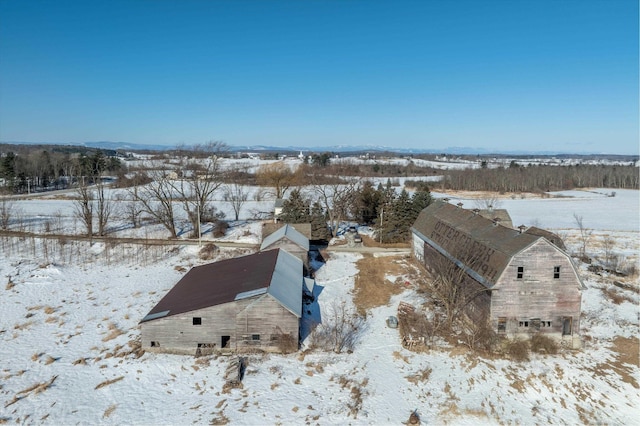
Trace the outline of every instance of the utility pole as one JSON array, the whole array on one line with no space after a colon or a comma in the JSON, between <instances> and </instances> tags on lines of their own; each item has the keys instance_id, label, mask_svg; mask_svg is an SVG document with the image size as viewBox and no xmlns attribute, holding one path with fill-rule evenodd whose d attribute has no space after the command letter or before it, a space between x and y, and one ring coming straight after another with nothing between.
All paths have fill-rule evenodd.
<instances>
[{"instance_id":1,"label":"utility pole","mask_svg":"<svg viewBox=\"0 0 640 426\"><path fill-rule=\"evenodd\" d=\"M200 224L201 220L200 215L200 208L198 203L197 205L197 217L198 223L197 221L198 240L198 247L202 246L201 245L201 231Z\"/></svg>"},{"instance_id":2,"label":"utility pole","mask_svg":"<svg viewBox=\"0 0 640 426\"><path fill-rule=\"evenodd\" d=\"M383 224L383 214L384 210L382 206L380 217L381 217L380 224L380 244L382 244L382 240Z\"/></svg>"}]
</instances>

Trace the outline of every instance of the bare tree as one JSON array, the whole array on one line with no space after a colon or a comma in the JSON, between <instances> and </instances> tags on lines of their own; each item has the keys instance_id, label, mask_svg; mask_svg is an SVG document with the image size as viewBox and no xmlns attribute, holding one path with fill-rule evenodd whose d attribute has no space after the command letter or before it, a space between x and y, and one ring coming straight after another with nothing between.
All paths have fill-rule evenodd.
<instances>
[{"instance_id":1,"label":"bare tree","mask_svg":"<svg viewBox=\"0 0 640 426\"><path fill-rule=\"evenodd\" d=\"M265 165L260 167L256 174L257 181L260 185L269 186L274 188L275 197L279 199L283 198L287 190L296 183L297 176L283 161Z\"/></svg>"},{"instance_id":2,"label":"bare tree","mask_svg":"<svg viewBox=\"0 0 640 426\"><path fill-rule=\"evenodd\" d=\"M124 215L134 228L138 228L140 225L140 217L143 211L142 206L138 198L138 190L137 185L131 189L131 192L128 197L124 204L123 211Z\"/></svg>"},{"instance_id":3,"label":"bare tree","mask_svg":"<svg viewBox=\"0 0 640 426\"><path fill-rule=\"evenodd\" d=\"M143 212L154 218L168 230L171 238L177 238L177 230L175 220L174 201L176 197L173 184L170 181L166 170L157 170L151 172L152 181L148 184L136 190L129 190L129 194L139 203Z\"/></svg>"},{"instance_id":4,"label":"bare tree","mask_svg":"<svg viewBox=\"0 0 640 426\"><path fill-rule=\"evenodd\" d=\"M215 207L210 202L211 196L223 183L219 162L217 156L213 155L201 160L195 159L189 160L184 166L185 178L172 182L172 186L179 196L182 202L183 207L192 226L194 235L198 232L199 226L205 213L211 217L216 217Z\"/></svg>"},{"instance_id":5,"label":"bare tree","mask_svg":"<svg viewBox=\"0 0 640 426\"><path fill-rule=\"evenodd\" d=\"M475 202L476 207L483 210L490 210L500 208L502 202L498 196L494 194L495 195L489 195L483 198L476 199Z\"/></svg>"},{"instance_id":6,"label":"bare tree","mask_svg":"<svg viewBox=\"0 0 640 426\"><path fill-rule=\"evenodd\" d=\"M93 236L93 227L94 211L93 194L89 186L85 183L83 178L76 190L76 194L78 197L74 202L74 210L76 218L78 218L83 225L86 231L86 235L90 237Z\"/></svg>"},{"instance_id":7,"label":"bare tree","mask_svg":"<svg viewBox=\"0 0 640 426\"><path fill-rule=\"evenodd\" d=\"M580 242L581 243L579 255L580 255L581 259L586 260L587 258L586 251L587 253L587 247L592 235L593 231L587 228L584 224L583 217L574 212L573 216L576 224L578 226Z\"/></svg>"},{"instance_id":8,"label":"bare tree","mask_svg":"<svg viewBox=\"0 0 640 426\"><path fill-rule=\"evenodd\" d=\"M103 237L106 233L106 229L110 219L114 211L114 202L109 196L107 191L105 191L105 185L99 178L96 183L95 194L96 192L96 205L95 210L98 223L98 235Z\"/></svg>"},{"instance_id":9,"label":"bare tree","mask_svg":"<svg viewBox=\"0 0 640 426\"><path fill-rule=\"evenodd\" d=\"M356 198L356 194L360 187L360 179L352 179L345 182L332 184L321 184L315 175L312 179L313 182L312 187L318 201L324 209L326 213L334 236L340 222L351 216L352 211Z\"/></svg>"},{"instance_id":10,"label":"bare tree","mask_svg":"<svg viewBox=\"0 0 640 426\"><path fill-rule=\"evenodd\" d=\"M603 261L605 267L611 269L616 269L618 265L618 256L616 256L613 250L615 246L615 239L608 235L603 236L601 243L604 254L604 263Z\"/></svg>"},{"instance_id":11,"label":"bare tree","mask_svg":"<svg viewBox=\"0 0 640 426\"><path fill-rule=\"evenodd\" d=\"M467 312L470 304L483 294L487 294L489 290L471 278L462 267L458 266L455 262L444 256L439 254L435 254L430 259L428 266L431 277L431 281L427 283L428 290L434 300L444 309L446 317L446 325L450 331L457 320L461 320ZM458 262L465 262L468 267L472 267L474 260L473 254L469 252L460 252L457 257Z\"/></svg>"},{"instance_id":12,"label":"bare tree","mask_svg":"<svg viewBox=\"0 0 640 426\"><path fill-rule=\"evenodd\" d=\"M242 207L248 199L248 192L245 186L240 184L236 182L231 182L233 183L226 184L224 188L224 200L231 203L232 209L233 207L236 222L238 221L240 213Z\"/></svg>"},{"instance_id":13,"label":"bare tree","mask_svg":"<svg viewBox=\"0 0 640 426\"><path fill-rule=\"evenodd\" d=\"M8 229L15 212L15 203L11 200L3 197L0 201L0 227L3 231Z\"/></svg>"},{"instance_id":14,"label":"bare tree","mask_svg":"<svg viewBox=\"0 0 640 426\"><path fill-rule=\"evenodd\" d=\"M314 331L313 336L314 344L322 348L332 350L338 354L345 350L352 350L365 330L366 323L364 317L360 315L354 310L349 309L344 300L340 301L334 300L328 307L327 311L323 317L322 323L318 325Z\"/></svg>"}]
</instances>

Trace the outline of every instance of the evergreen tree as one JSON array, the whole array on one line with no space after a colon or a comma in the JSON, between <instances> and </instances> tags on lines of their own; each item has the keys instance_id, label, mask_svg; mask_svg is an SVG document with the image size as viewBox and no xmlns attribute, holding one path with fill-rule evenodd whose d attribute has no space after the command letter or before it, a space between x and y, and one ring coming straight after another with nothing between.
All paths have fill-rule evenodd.
<instances>
[{"instance_id":1,"label":"evergreen tree","mask_svg":"<svg viewBox=\"0 0 640 426\"><path fill-rule=\"evenodd\" d=\"M308 200L304 199L301 193L298 189L291 191L289 198L283 201L282 211L279 217L280 221L287 223L311 223L310 212L310 204Z\"/></svg>"},{"instance_id":2,"label":"evergreen tree","mask_svg":"<svg viewBox=\"0 0 640 426\"><path fill-rule=\"evenodd\" d=\"M311 238L314 240L323 240L327 241L331 238L331 234L328 228L327 223L327 218L325 213L320 203L316 201L311 208Z\"/></svg>"}]
</instances>

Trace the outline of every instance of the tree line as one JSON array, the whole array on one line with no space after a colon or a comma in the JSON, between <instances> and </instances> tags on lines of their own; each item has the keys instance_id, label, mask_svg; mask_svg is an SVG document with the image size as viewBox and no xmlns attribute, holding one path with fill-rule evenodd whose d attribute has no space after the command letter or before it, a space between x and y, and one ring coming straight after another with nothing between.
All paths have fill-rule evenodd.
<instances>
[{"instance_id":1,"label":"tree line","mask_svg":"<svg viewBox=\"0 0 640 426\"><path fill-rule=\"evenodd\" d=\"M639 175L637 166L607 165L583 165L557 166L543 165L521 166L513 161L509 167L471 169L457 170L448 170L441 183L443 189L482 191L489 191L505 193L514 192L544 192L593 187L600 188L639 189Z\"/></svg>"}]
</instances>

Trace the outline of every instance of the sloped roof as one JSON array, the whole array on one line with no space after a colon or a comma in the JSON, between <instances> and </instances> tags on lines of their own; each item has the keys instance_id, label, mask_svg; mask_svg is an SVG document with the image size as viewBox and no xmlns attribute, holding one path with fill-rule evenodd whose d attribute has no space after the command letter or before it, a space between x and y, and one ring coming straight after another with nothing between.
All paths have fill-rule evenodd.
<instances>
[{"instance_id":1,"label":"sloped roof","mask_svg":"<svg viewBox=\"0 0 640 426\"><path fill-rule=\"evenodd\" d=\"M471 211L450 204L442 201L435 201L421 212L413 226L412 231L435 248L441 253L465 268L476 279L487 287L492 287L504 271L513 256L532 244L542 237L508 228Z\"/></svg>"},{"instance_id":2,"label":"sloped roof","mask_svg":"<svg viewBox=\"0 0 640 426\"><path fill-rule=\"evenodd\" d=\"M270 235L277 230L286 225L286 223L280 222L275 223L273 222L267 222L262 224L262 237L263 239ZM311 239L311 234L312 228L310 223L289 223L288 225L292 226L295 230L299 232L308 239Z\"/></svg>"},{"instance_id":3,"label":"sloped roof","mask_svg":"<svg viewBox=\"0 0 640 426\"><path fill-rule=\"evenodd\" d=\"M297 231L294 227L289 224L285 224L285 225L264 238L260 248L261 251L267 248L282 238L286 238L302 248L308 251L309 249L309 241L304 235Z\"/></svg>"},{"instance_id":4,"label":"sloped roof","mask_svg":"<svg viewBox=\"0 0 640 426\"><path fill-rule=\"evenodd\" d=\"M479 214L486 218L490 220L498 219L501 225L506 227L513 228L512 220L507 210L505 209L479 209Z\"/></svg>"},{"instance_id":5,"label":"sloped roof","mask_svg":"<svg viewBox=\"0 0 640 426\"><path fill-rule=\"evenodd\" d=\"M281 305L297 316L301 316L302 303L303 265L299 259L283 250L275 249L212 263L192 268L160 301L142 320L142 322L205 308L261 294L267 293L274 297Z\"/></svg>"},{"instance_id":6,"label":"sloped roof","mask_svg":"<svg viewBox=\"0 0 640 426\"><path fill-rule=\"evenodd\" d=\"M566 251L566 247L562 239L556 234L550 231L539 228L537 227L533 226L529 228L524 232L529 234L543 237L561 249Z\"/></svg>"}]
</instances>

